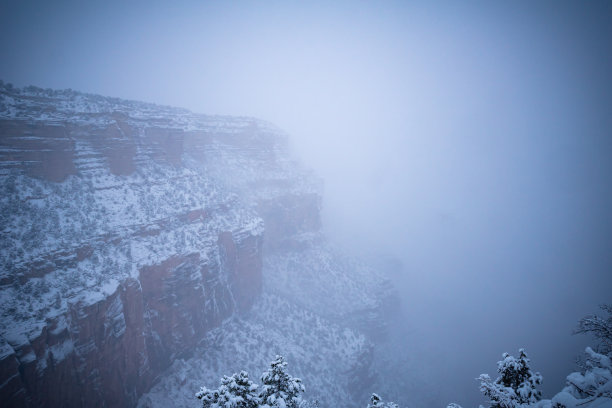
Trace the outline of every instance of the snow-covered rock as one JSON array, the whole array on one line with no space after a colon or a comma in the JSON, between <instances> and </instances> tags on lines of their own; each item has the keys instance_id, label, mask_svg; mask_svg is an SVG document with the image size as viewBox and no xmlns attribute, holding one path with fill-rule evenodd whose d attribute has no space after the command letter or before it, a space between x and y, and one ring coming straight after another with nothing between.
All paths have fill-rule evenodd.
<instances>
[{"instance_id":1,"label":"snow-covered rock","mask_svg":"<svg viewBox=\"0 0 612 408\"><path fill-rule=\"evenodd\" d=\"M187 110L68 91L43 90L35 87L17 89L0 84L0 353L0 400L12 406L131 406L156 383L165 390L182 390L181 364L189 368L190 378L198 385L185 394L189 399L202 384L215 385L232 360L235 372L272 359L272 352L285 355L306 383L316 373L341 377L367 355L368 342L353 323L364 310L373 315L379 306L376 293L383 280L359 264L335 253L320 232L321 181L290 157L286 134L269 123L252 118L197 115ZM321 399L333 393L344 397L359 378L321 387ZM334 357L338 368L315 368L314 362ZM310 323L293 322L290 317L307 317ZM245 335L263 339L261 343L243 340ZM276 326L274 334L268 334L263 325ZM252 355L239 348L243 343L252 349ZM146 396L139 400L144 407L152 400Z\"/></svg>"}]
</instances>

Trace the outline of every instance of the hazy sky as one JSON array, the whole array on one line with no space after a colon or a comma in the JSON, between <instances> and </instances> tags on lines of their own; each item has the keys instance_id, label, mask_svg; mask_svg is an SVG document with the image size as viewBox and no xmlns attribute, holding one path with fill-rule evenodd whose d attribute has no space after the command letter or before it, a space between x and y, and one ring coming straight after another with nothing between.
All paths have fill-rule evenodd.
<instances>
[{"instance_id":1,"label":"hazy sky","mask_svg":"<svg viewBox=\"0 0 612 408\"><path fill-rule=\"evenodd\" d=\"M325 179L325 222L330 234L358 251L384 252L402 259L405 273L400 285L415 338L410 340L432 344L432 353L453 358L441 380L454 384L444 393L469 404L478 396L476 376L482 372L493 374L500 354L524 346L544 376L547 395L559 390L585 340L569 336L577 319L612 297L612 2L531 1L527 2L304 2L292 1L212 2L1 1L0 13L0 79L19 85L64 88L185 107L197 112L255 116L275 122L292 136L296 153Z\"/></svg>"}]
</instances>

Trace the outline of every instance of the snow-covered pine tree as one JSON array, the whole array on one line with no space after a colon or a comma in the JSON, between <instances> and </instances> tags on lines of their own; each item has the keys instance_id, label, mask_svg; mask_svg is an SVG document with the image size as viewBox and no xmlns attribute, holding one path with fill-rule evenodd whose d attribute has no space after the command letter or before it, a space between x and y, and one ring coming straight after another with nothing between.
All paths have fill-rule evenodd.
<instances>
[{"instance_id":1,"label":"snow-covered pine tree","mask_svg":"<svg viewBox=\"0 0 612 408\"><path fill-rule=\"evenodd\" d=\"M261 380L262 384L261 390L259 395L261 401L262 407L297 408L301 401L301 395L305 390L300 378L295 378L286 373L286 363L283 357L277 355L274 361L270 363L270 368L262 374Z\"/></svg>"},{"instance_id":2,"label":"snow-covered pine tree","mask_svg":"<svg viewBox=\"0 0 612 408\"><path fill-rule=\"evenodd\" d=\"M368 408L398 408L397 404L393 402L384 402L378 394L374 393L373 393L370 398L370 402L367 407Z\"/></svg>"},{"instance_id":3,"label":"snow-covered pine tree","mask_svg":"<svg viewBox=\"0 0 612 408\"><path fill-rule=\"evenodd\" d=\"M202 408L257 408L259 404L258 386L248 379L248 374L244 370L239 373L231 376L225 376L221 379L221 383L219 388L215 390L210 390L203 386L195 396L202 401Z\"/></svg>"},{"instance_id":4,"label":"snow-covered pine tree","mask_svg":"<svg viewBox=\"0 0 612 408\"><path fill-rule=\"evenodd\" d=\"M488 374L481 374L478 379L481 381L480 391L489 399L490 408L514 408L537 402L541 397L541 392L535 388L542 383L542 376L538 373L533 373L530 368L528 359L524 349L520 349L518 358L511 356L507 353L503 353L503 360L498 362L498 371L501 375L493 382Z\"/></svg>"},{"instance_id":5,"label":"snow-covered pine tree","mask_svg":"<svg viewBox=\"0 0 612 408\"><path fill-rule=\"evenodd\" d=\"M567 376L567 385L562 391L553 397L552 402L552 407L557 408L570 408L579 407L597 400L602 403L593 404L593 406L612 406L612 359L606 355L598 353L587 347L586 352L585 373L575 372Z\"/></svg>"},{"instance_id":6,"label":"snow-covered pine tree","mask_svg":"<svg viewBox=\"0 0 612 408\"><path fill-rule=\"evenodd\" d=\"M591 334L600 341L595 351L589 347L586 348L585 360L581 365L582 371L572 373L567 376L566 387L553 397L551 406L555 408L571 408L584 406L589 403L602 407L606 403L612 406L612 304L599 306L608 316L603 318L596 315L590 315L581 319L575 333L586 334Z\"/></svg>"}]
</instances>

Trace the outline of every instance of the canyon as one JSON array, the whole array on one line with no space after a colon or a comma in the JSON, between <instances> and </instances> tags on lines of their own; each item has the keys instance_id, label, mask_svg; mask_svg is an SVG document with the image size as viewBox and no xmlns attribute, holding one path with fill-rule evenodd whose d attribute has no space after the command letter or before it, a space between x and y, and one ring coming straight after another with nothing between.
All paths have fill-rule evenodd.
<instances>
[{"instance_id":1,"label":"canyon","mask_svg":"<svg viewBox=\"0 0 612 408\"><path fill-rule=\"evenodd\" d=\"M0 229L0 401L11 407L72 407L195 406L196 385L215 381L228 370L264 368L276 353L285 355L297 374L315 385L309 396L322 401L353 401L374 378L372 341L385 330L381 315L394 304L390 282L371 267L342 253L327 240L321 226L322 181L292 157L286 133L267 122L254 118L200 115L181 109L74 92L12 87L0 84Z\"/></svg>"}]
</instances>

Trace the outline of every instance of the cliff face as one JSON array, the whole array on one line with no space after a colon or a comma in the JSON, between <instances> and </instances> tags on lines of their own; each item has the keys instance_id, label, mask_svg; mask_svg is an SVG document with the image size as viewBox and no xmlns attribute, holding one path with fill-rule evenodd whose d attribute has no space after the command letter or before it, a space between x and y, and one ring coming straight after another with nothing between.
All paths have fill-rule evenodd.
<instances>
[{"instance_id":1,"label":"cliff face","mask_svg":"<svg viewBox=\"0 0 612 408\"><path fill-rule=\"evenodd\" d=\"M0 87L0 223L2 237L0 251L0 401L9 406L132 407L176 358L187 358L207 333L229 316L247 313L262 291L262 252L299 244L302 234L316 234L320 226L319 216L320 198L318 181L288 158L285 136L271 125L252 119L195 115L183 110L64 91L18 90Z\"/></svg>"}]
</instances>

